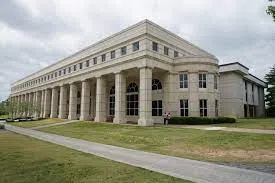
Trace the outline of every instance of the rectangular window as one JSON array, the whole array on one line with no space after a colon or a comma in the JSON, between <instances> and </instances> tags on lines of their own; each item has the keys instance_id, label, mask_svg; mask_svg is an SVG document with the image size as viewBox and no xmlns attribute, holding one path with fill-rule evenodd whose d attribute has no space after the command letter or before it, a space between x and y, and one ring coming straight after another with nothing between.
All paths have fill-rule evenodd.
<instances>
[{"instance_id":1,"label":"rectangular window","mask_svg":"<svg viewBox=\"0 0 275 183\"><path fill-rule=\"evenodd\" d=\"M254 104L254 85L252 83L252 101Z\"/></svg>"},{"instance_id":2,"label":"rectangular window","mask_svg":"<svg viewBox=\"0 0 275 183\"><path fill-rule=\"evenodd\" d=\"M71 73L71 67L68 67L68 73Z\"/></svg>"},{"instance_id":3,"label":"rectangular window","mask_svg":"<svg viewBox=\"0 0 275 183\"><path fill-rule=\"evenodd\" d=\"M79 69L82 69L82 65L84 64L80 63L79 64Z\"/></svg>"},{"instance_id":4,"label":"rectangular window","mask_svg":"<svg viewBox=\"0 0 275 183\"><path fill-rule=\"evenodd\" d=\"M179 56L179 55L178 51L174 51L174 56L175 58Z\"/></svg>"},{"instance_id":5,"label":"rectangular window","mask_svg":"<svg viewBox=\"0 0 275 183\"><path fill-rule=\"evenodd\" d=\"M206 117L207 115L207 100L203 99L201 99L200 101L199 99L200 111L200 116L202 117Z\"/></svg>"},{"instance_id":6,"label":"rectangular window","mask_svg":"<svg viewBox=\"0 0 275 183\"><path fill-rule=\"evenodd\" d=\"M53 72L51 75L51 79L53 79Z\"/></svg>"},{"instance_id":7,"label":"rectangular window","mask_svg":"<svg viewBox=\"0 0 275 183\"><path fill-rule=\"evenodd\" d=\"M90 61L88 60L86 60L86 67L89 67Z\"/></svg>"},{"instance_id":8,"label":"rectangular window","mask_svg":"<svg viewBox=\"0 0 275 183\"><path fill-rule=\"evenodd\" d=\"M63 69L64 76L66 73L66 69Z\"/></svg>"},{"instance_id":9,"label":"rectangular window","mask_svg":"<svg viewBox=\"0 0 275 183\"><path fill-rule=\"evenodd\" d=\"M152 116L162 116L162 100L155 100L157 101L152 101Z\"/></svg>"},{"instance_id":10,"label":"rectangular window","mask_svg":"<svg viewBox=\"0 0 275 183\"><path fill-rule=\"evenodd\" d=\"M50 79L50 75L48 75L48 81Z\"/></svg>"},{"instance_id":11,"label":"rectangular window","mask_svg":"<svg viewBox=\"0 0 275 183\"><path fill-rule=\"evenodd\" d=\"M152 47L153 52L154 51L158 51L158 44L159 43L153 42Z\"/></svg>"},{"instance_id":12,"label":"rectangular window","mask_svg":"<svg viewBox=\"0 0 275 183\"><path fill-rule=\"evenodd\" d=\"M206 74L205 73L203 74L199 74L199 88L206 88Z\"/></svg>"},{"instance_id":13,"label":"rectangular window","mask_svg":"<svg viewBox=\"0 0 275 183\"><path fill-rule=\"evenodd\" d=\"M111 59L114 59L115 57L115 50L113 51L111 51Z\"/></svg>"},{"instance_id":14,"label":"rectangular window","mask_svg":"<svg viewBox=\"0 0 275 183\"><path fill-rule=\"evenodd\" d=\"M131 95L127 95L126 99L127 101L126 105L127 103L127 106L126 115L133 116L138 116L139 106L139 101L138 94L129 94Z\"/></svg>"},{"instance_id":15,"label":"rectangular window","mask_svg":"<svg viewBox=\"0 0 275 183\"><path fill-rule=\"evenodd\" d=\"M109 98L109 114L110 116L114 116L115 112L115 95L110 95Z\"/></svg>"},{"instance_id":16,"label":"rectangular window","mask_svg":"<svg viewBox=\"0 0 275 183\"><path fill-rule=\"evenodd\" d=\"M165 55L169 55L169 48L165 46L164 47L164 53Z\"/></svg>"},{"instance_id":17,"label":"rectangular window","mask_svg":"<svg viewBox=\"0 0 275 183\"><path fill-rule=\"evenodd\" d=\"M74 71L76 71L76 65L74 65Z\"/></svg>"},{"instance_id":18,"label":"rectangular window","mask_svg":"<svg viewBox=\"0 0 275 183\"><path fill-rule=\"evenodd\" d=\"M180 83L180 88L188 88L188 74L186 73L181 74L179 75Z\"/></svg>"},{"instance_id":19,"label":"rectangular window","mask_svg":"<svg viewBox=\"0 0 275 183\"><path fill-rule=\"evenodd\" d=\"M186 100L180 100L180 115L185 117L189 116L189 113L188 100L184 99Z\"/></svg>"},{"instance_id":20,"label":"rectangular window","mask_svg":"<svg viewBox=\"0 0 275 183\"><path fill-rule=\"evenodd\" d=\"M61 76L62 72L63 71L59 70L59 76Z\"/></svg>"},{"instance_id":21,"label":"rectangular window","mask_svg":"<svg viewBox=\"0 0 275 183\"><path fill-rule=\"evenodd\" d=\"M79 114L80 114L81 105L79 104L77 104L77 109L76 113Z\"/></svg>"},{"instance_id":22,"label":"rectangular window","mask_svg":"<svg viewBox=\"0 0 275 183\"><path fill-rule=\"evenodd\" d=\"M104 55L101 55L101 59L103 63L106 59L106 54L102 54Z\"/></svg>"},{"instance_id":23,"label":"rectangular window","mask_svg":"<svg viewBox=\"0 0 275 183\"><path fill-rule=\"evenodd\" d=\"M139 50L139 42L135 42L134 44L133 42L133 46L132 49L133 47L133 52Z\"/></svg>"},{"instance_id":24,"label":"rectangular window","mask_svg":"<svg viewBox=\"0 0 275 183\"><path fill-rule=\"evenodd\" d=\"M96 65L97 63L97 57L93 58L93 64Z\"/></svg>"},{"instance_id":25,"label":"rectangular window","mask_svg":"<svg viewBox=\"0 0 275 183\"><path fill-rule=\"evenodd\" d=\"M215 100L215 115L217 118L219 114L219 110L217 109L219 109L218 100Z\"/></svg>"},{"instance_id":26,"label":"rectangular window","mask_svg":"<svg viewBox=\"0 0 275 183\"><path fill-rule=\"evenodd\" d=\"M246 99L246 103L248 101L248 97L247 88L247 81L245 81L245 89Z\"/></svg>"},{"instance_id":27,"label":"rectangular window","mask_svg":"<svg viewBox=\"0 0 275 183\"><path fill-rule=\"evenodd\" d=\"M125 55L127 51L127 50L126 46L122 47L121 48L121 55Z\"/></svg>"},{"instance_id":28,"label":"rectangular window","mask_svg":"<svg viewBox=\"0 0 275 183\"><path fill-rule=\"evenodd\" d=\"M214 89L218 89L218 86L217 75L214 75Z\"/></svg>"}]
</instances>

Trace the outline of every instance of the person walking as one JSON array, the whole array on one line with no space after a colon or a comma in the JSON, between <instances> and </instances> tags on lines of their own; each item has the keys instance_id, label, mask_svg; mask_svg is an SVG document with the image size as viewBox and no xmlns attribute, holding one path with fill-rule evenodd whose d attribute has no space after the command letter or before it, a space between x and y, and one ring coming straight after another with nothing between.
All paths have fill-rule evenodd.
<instances>
[{"instance_id":1,"label":"person walking","mask_svg":"<svg viewBox=\"0 0 275 183\"><path fill-rule=\"evenodd\" d=\"M167 126L171 117L171 113L169 111L166 117L166 124Z\"/></svg>"},{"instance_id":2,"label":"person walking","mask_svg":"<svg viewBox=\"0 0 275 183\"><path fill-rule=\"evenodd\" d=\"M163 116L164 117L164 121L163 122L165 126L166 124L167 116L167 112L165 112Z\"/></svg>"}]
</instances>

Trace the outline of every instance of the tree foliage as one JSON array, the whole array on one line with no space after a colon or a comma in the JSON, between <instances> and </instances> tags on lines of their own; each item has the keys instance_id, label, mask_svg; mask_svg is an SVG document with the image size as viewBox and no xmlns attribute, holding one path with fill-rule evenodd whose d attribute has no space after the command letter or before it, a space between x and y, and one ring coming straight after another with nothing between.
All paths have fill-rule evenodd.
<instances>
[{"instance_id":1,"label":"tree foliage","mask_svg":"<svg viewBox=\"0 0 275 183\"><path fill-rule=\"evenodd\" d=\"M267 8L266 13L267 11L267 14L272 16L273 17L273 21L275 21L275 6L271 5L270 4ZM269 0L271 2L275 0Z\"/></svg>"},{"instance_id":2,"label":"tree foliage","mask_svg":"<svg viewBox=\"0 0 275 183\"><path fill-rule=\"evenodd\" d=\"M275 64L272 69L271 67L270 73L266 74L265 78L268 84L267 93L265 97L266 97L266 103L268 107L267 108L267 112L268 116L270 116L275 117Z\"/></svg>"}]
</instances>

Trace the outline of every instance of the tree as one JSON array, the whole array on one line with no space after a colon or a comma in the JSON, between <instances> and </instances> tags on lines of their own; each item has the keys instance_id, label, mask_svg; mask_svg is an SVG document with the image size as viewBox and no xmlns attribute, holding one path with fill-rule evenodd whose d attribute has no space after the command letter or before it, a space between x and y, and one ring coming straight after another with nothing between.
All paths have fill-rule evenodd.
<instances>
[{"instance_id":1,"label":"tree","mask_svg":"<svg viewBox=\"0 0 275 183\"><path fill-rule=\"evenodd\" d=\"M273 17L273 21L275 21L275 6L269 5L267 8L266 13L267 11L267 14L272 16ZM271 2L275 0L269 0Z\"/></svg>"},{"instance_id":2,"label":"tree","mask_svg":"<svg viewBox=\"0 0 275 183\"><path fill-rule=\"evenodd\" d=\"M266 97L266 103L268 107L267 108L267 115L270 116L275 117L275 64L272 69L271 67L270 73L266 74L265 78L267 81L268 86L267 91L267 93L265 97Z\"/></svg>"}]
</instances>

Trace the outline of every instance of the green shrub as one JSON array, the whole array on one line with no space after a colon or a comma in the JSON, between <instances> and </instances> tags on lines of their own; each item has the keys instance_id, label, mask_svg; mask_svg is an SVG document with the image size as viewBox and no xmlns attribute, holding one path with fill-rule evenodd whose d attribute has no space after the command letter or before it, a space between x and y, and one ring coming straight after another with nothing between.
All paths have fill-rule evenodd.
<instances>
[{"instance_id":1,"label":"green shrub","mask_svg":"<svg viewBox=\"0 0 275 183\"><path fill-rule=\"evenodd\" d=\"M5 126L2 124L0 124L0 130L3 129L5 129Z\"/></svg>"},{"instance_id":2,"label":"green shrub","mask_svg":"<svg viewBox=\"0 0 275 183\"><path fill-rule=\"evenodd\" d=\"M190 125L201 125L212 124L229 123L235 123L236 121L236 119L227 117L219 117L215 118L205 117L173 117L169 120L169 124L173 124Z\"/></svg>"}]
</instances>

